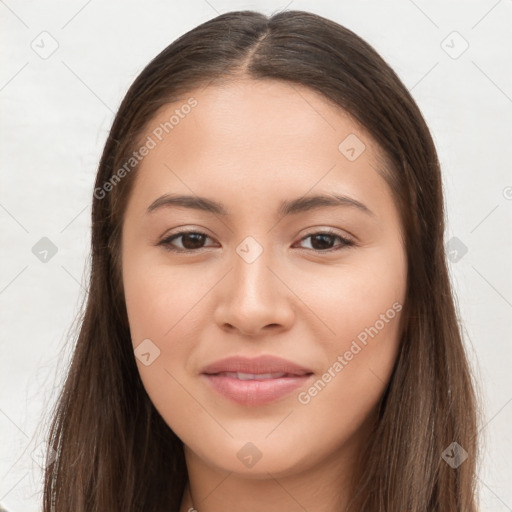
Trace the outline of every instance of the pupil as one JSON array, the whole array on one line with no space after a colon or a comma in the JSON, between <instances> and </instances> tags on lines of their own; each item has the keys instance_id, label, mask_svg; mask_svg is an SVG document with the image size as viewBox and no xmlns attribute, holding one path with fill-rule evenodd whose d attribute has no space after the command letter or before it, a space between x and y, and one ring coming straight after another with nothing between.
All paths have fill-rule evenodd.
<instances>
[{"instance_id":1,"label":"pupil","mask_svg":"<svg viewBox=\"0 0 512 512\"><path fill-rule=\"evenodd\" d=\"M191 249L200 248L202 243L204 243L204 235L197 233L193 233L195 234L187 234L183 235L182 240L182 245L187 249ZM196 243L192 242L192 244L189 244L185 242L188 240L196 238Z\"/></svg>"},{"instance_id":2,"label":"pupil","mask_svg":"<svg viewBox=\"0 0 512 512\"><path fill-rule=\"evenodd\" d=\"M331 239L331 235L316 235L312 237L312 245L314 248L321 249L326 249L331 248L330 246L332 241ZM318 240L322 240L324 241L319 243L320 247L315 247L315 243L313 242L315 239Z\"/></svg>"}]
</instances>

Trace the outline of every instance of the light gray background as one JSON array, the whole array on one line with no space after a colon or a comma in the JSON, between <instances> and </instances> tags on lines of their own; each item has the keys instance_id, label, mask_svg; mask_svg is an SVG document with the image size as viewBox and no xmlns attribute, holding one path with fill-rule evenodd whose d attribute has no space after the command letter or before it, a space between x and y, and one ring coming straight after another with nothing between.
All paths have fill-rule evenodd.
<instances>
[{"instance_id":1,"label":"light gray background","mask_svg":"<svg viewBox=\"0 0 512 512\"><path fill-rule=\"evenodd\" d=\"M42 423L56 397L70 354L69 332L83 297L88 269L91 200L96 168L113 116L128 87L149 60L180 35L216 15L230 10L253 9L268 13L287 8L313 11L346 26L371 43L398 73L418 103L433 133L443 168L448 220L446 238L450 251L464 244L468 252L451 253L451 270L470 355L481 386L483 404L482 433L484 440L484 457L479 479L482 511L512 511L512 380L511 376L512 250L512 177L510 172L512 103L511 43L512 1L506 0L455 2L418 0L317 2L296 0L253 2L211 0L133 2L86 0L64 2L0 0L2 63L0 79L2 166L0 204L1 239L0 298L1 315L0 500L10 511L40 511L41 473L37 455L45 445ZM31 249L43 237L48 237L59 251L45 263L39 260ZM57 43L56 52L47 55Z\"/></svg>"}]
</instances>

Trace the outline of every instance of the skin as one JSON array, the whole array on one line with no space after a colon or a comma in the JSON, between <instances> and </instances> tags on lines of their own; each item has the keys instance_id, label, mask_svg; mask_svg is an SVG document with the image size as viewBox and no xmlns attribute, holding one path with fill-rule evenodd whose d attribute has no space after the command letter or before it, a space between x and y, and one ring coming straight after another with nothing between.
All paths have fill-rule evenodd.
<instances>
[{"instance_id":1,"label":"skin","mask_svg":"<svg viewBox=\"0 0 512 512\"><path fill-rule=\"evenodd\" d=\"M379 149L368 134L348 115L311 89L272 80L260 81L242 79L193 91L182 101L166 105L151 122L147 135L192 96L199 102L142 160L125 213L122 235L123 280L133 348L148 338L161 352L148 366L136 361L146 391L162 417L184 443L189 480L180 511L187 512L193 503L198 512L228 511L339 511L346 505L349 480L395 363L400 337L400 312L383 326L328 384L305 404L298 400L299 392L308 390L347 350L365 328L372 326L395 304L404 304L407 270L399 216L391 191L379 171ZM309 368L315 373L306 386L268 405L249 407L232 402L207 386L200 376L203 366L230 355L257 356L263 354L277 355ZM365 204L372 214L350 205L323 207L281 218L275 213L281 201L319 193L344 194ZM197 195L222 202L229 213L228 217L182 207L163 207L146 214L147 206L164 193ZM179 228L207 233L203 243L183 236L171 242L176 248L199 247L195 253L175 253L158 244ZM367 148L352 162L337 147L349 134L355 134ZM255 238L264 251L250 264L235 251L247 235ZM245 467L236 454L250 440L262 454L255 466ZM310 236L330 228L335 233L324 242ZM356 244L344 247L336 235L351 239Z\"/></svg>"}]
</instances>

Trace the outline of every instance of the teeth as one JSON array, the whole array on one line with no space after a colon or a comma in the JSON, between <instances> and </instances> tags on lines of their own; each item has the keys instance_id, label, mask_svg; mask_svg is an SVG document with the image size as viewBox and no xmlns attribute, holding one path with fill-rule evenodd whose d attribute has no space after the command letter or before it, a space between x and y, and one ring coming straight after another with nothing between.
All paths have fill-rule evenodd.
<instances>
[{"instance_id":1,"label":"teeth","mask_svg":"<svg viewBox=\"0 0 512 512\"><path fill-rule=\"evenodd\" d=\"M224 375L228 377L235 378L242 380L261 380L281 378L286 376L286 373L277 373L255 374L239 372L224 372L220 375Z\"/></svg>"},{"instance_id":2,"label":"teeth","mask_svg":"<svg viewBox=\"0 0 512 512\"><path fill-rule=\"evenodd\" d=\"M236 372L236 377L240 380L262 380L280 378L285 376L287 374L283 373L276 373L258 374L254 374L238 372L237 374Z\"/></svg>"}]
</instances>

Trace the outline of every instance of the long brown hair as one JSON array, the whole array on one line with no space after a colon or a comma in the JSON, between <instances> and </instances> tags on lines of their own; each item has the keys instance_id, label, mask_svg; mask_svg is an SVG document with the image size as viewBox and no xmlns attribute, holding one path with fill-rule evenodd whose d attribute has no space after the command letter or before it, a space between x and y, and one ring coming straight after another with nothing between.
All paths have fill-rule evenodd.
<instances>
[{"instance_id":1,"label":"long brown hair","mask_svg":"<svg viewBox=\"0 0 512 512\"><path fill-rule=\"evenodd\" d=\"M137 166L119 180L118 169L129 160L159 108L183 98L190 91L216 81L236 78L275 79L308 86L346 111L372 136L382 150L386 178L400 211L408 262L408 277L400 349L390 382L379 404L379 416L355 477L350 511L401 511L472 512L476 510L477 413L473 381L461 337L444 251L444 209L440 168L433 140L417 105L396 74L371 46L349 30L326 18L303 11L283 11L269 17L253 11L226 12L183 35L154 58L134 81L121 104L108 137L98 169L93 200L91 268L89 292L72 361L49 428L49 445L57 452L56 460L45 469L44 512L178 511L187 477L182 443L154 408L141 382L133 354L121 276L120 239L123 216ZM453 460L455 441L470 456L460 464L450 464L441 457L447 448ZM104 183L113 183L106 194Z\"/></svg>"}]
</instances>

